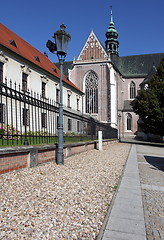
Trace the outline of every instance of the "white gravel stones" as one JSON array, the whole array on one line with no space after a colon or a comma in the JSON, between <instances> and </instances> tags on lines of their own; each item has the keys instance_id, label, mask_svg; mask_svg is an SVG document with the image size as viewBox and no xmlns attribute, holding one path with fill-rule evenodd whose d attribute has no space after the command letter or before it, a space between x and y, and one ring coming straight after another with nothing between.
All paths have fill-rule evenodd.
<instances>
[{"instance_id":1,"label":"white gravel stones","mask_svg":"<svg viewBox=\"0 0 164 240\"><path fill-rule=\"evenodd\" d=\"M118 143L114 143L104 147L103 151L94 150L86 152L67 158L64 167L53 162L38 166L33 168L16 171L1 175L0 180L0 239L7 240L38 240L42 239L55 240L94 240L98 234L102 224L114 192L114 187L117 183L129 153L130 145Z\"/></svg>"}]
</instances>

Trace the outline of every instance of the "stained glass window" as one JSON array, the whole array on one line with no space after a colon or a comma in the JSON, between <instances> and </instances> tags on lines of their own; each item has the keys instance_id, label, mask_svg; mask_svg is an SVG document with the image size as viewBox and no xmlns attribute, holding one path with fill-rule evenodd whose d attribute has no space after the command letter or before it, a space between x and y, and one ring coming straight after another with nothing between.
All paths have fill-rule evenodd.
<instances>
[{"instance_id":1,"label":"stained glass window","mask_svg":"<svg viewBox=\"0 0 164 240\"><path fill-rule=\"evenodd\" d=\"M132 81L130 84L130 99L134 99L136 96L136 86L134 82Z\"/></svg>"},{"instance_id":2,"label":"stained glass window","mask_svg":"<svg viewBox=\"0 0 164 240\"><path fill-rule=\"evenodd\" d=\"M86 104L86 113L91 113L89 114L98 113L98 78L96 74L92 71L90 71L86 77L85 84L85 88Z\"/></svg>"}]
</instances>

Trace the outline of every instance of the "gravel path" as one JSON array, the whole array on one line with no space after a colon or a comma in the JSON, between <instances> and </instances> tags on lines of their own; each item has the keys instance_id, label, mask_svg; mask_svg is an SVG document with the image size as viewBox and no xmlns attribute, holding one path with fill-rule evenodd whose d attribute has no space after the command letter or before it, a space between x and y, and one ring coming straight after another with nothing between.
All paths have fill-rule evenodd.
<instances>
[{"instance_id":1,"label":"gravel path","mask_svg":"<svg viewBox=\"0 0 164 240\"><path fill-rule=\"evenodd\" d=\"M105 147L103 151L94 150L86 152L67 158L64 166L57 165L53 162L36 167L8 173L0 176L0 239L7 240L39 240L43 239L54 240L94 240L98 234L102 224L123 168L125 164L131 146L129 144L117 143L113 143Z\"/></svg>"}]
</instances>

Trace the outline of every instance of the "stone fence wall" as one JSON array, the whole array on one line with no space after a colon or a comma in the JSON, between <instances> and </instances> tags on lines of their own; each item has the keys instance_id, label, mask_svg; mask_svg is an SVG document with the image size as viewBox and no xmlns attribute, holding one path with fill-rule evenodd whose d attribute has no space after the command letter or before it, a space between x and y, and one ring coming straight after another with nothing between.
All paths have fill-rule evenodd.
<instances>
[{"instance_id":1,"label":"stone fence wall","mask_svg":"<svg viewBox=\"0 0 164 240\"><path fill-rule=\"evenodd\" d=\"M40 146L30 146L12 147L0 148L0 174L5 173L23 168L28 168L36 166L40 164L52 161L56 161L57 147L56 145L44 145ZM65 144L64 147L64 157L66 158L72 155L74 155L81 152L88 151L93 149L97 149L98 141L93 141L89 142L84 142L69 144ZM103 140L103 145L107 145L113 142L115 142L118 140Z\"/></svg>"}]
</instances>

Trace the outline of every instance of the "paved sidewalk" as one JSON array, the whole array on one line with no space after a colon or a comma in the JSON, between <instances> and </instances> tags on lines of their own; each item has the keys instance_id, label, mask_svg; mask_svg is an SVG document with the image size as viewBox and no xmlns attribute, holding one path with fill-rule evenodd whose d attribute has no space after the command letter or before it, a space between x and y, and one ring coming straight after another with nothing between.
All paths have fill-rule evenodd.
<instances>
[{"instance_id":1,"label":"paved sidewalk","mask_svg":"<svg viewBox=\"0 0 164 240\"><path fill-rule=\"evenodd\" d=\"M136 145L133 144L128 158L124 173L122 178L121 183L118 189L110 215L107 222L105 230L103 235L102 240L146 240L146 234L144 217L141 190L139 173L138 168L137 158Z\"/></svg>"},{"instance_id":2,"label":"paved sidewalk","mask_svg":"<svg viewBox=\"0 0 164 240\"><path fill-rule=\"evenodd\" d=\"M162 147L138 145L136 146L137 150L138 166L139 169L141 186L143 202L145 220L147 240L164 240L164 148Z\"/></svg>"}]
</instances>

